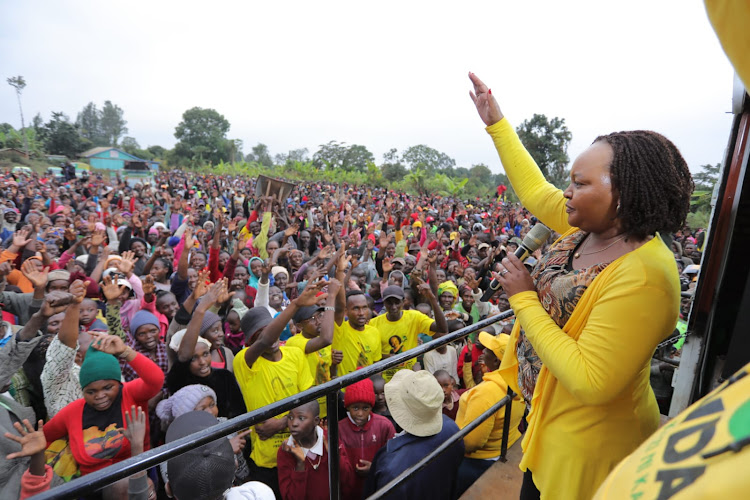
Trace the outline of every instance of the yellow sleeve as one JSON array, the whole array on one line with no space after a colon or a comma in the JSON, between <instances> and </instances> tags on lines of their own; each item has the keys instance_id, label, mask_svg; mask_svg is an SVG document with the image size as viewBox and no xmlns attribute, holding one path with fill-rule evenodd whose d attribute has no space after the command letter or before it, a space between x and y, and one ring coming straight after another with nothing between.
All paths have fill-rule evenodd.
<instances>
[{"instance_id":1,"label":"yellow sleeve","mask_svg":"<svg viewBox=\"0 0 750 500\"><path fill-rule=\"evenodd\" d=\"M403 234L401 229L400 228L395 231L395 241L396 243L400 242L403 238Z\"/></svg>"},{"instance_id":2,"label":"yellow sleeve","mask_svg":"<svg viewBox=\"0 0 750 500\"><path fill-rule=\"evenodd\" d=\"M272 212L264 212L260 232L253 242L253 246L258 249L259 255L264 260L268 258L268 255L266 250L266 246L268 239L268 232L270 227L271 221Z\"/></svg>"},{"instance_id":3,"label":"yellow sleeve","mask_svg":"<svg viewBox=\"0 0 750 500\"><path fill-rule=\"evenodd\" d=\"M510 303L528 338L546 368L576 398L584 405L603 405L617 397L625 387L631 383L653 354L656 345L673 330L677 314L677 309L673 299L667 291L650 285L636 285L637 277L629 278L615 279L605 286L599 298L592 308L585 325L577 339L573 339L560 329L543 308L536 293L531 291L518 293L510 297ZM642 274L635 271L631 269L629 274Z\"/></svg>"},{"instance_id":4,"label":"yellow sleeve","mask_svg":"<svg viewBox=\"0 0 750 500\"><path fill-rule=\"evenodd\" d=\"M464 362L462 366L462 373L465 389L471 389L477 385L474 380L473 376L472 367L472 362Z\"/></svg>"},{"instance_id":5,"label":"yellow sleeve","mask_svg":"<svg viewBox=\"0 0 750 500\"><path fill-rule=\"evenodd\" d=\"M520 140L506 117L486 129L492 138L499 155L505 171L512 185L522 204L544 224L561 234L567 232L571 227L568 223L565 208L565 200L562 191L547 181L539 168Z\"/></svg>"},{"instance_id":6,"label":"yellow sleeve","mask_svg":"<svg viewBox=\"0 0 750 500\"><path fill-rule=\"evenodd\" d=\"M478 386L471 391L476 393L466 400L467 405L463 414L463 420L456 422L459 428L463 428L489 409L498 400L492 401L487 397L491 394L485 394L484 387ZM470 454L482 448L487 442L494 427L496 417L492 416L486 420L464 437L465 454ZM503 411L502 407L499 411Z\"/></svg>"}]
</instances>

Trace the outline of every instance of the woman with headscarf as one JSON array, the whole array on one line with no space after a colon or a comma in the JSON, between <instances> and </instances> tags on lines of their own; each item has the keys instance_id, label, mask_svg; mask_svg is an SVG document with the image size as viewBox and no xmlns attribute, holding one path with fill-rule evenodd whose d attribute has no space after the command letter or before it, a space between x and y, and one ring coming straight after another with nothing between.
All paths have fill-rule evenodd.
<instances>
[{"instance_id":1,"label":"woman with headscarf","mask_svg":"<svg viewBox=\"0 0 750 500\"><path fill-rule=\"evenodd\" d=\"M211 286L209 290L195 307L189 320L187 328L178 332L171 338L169 347L175 353L171 367L166 378L168 393L173 394L186 385L199 384L211 387L216 393L218 398L217 403L220 416L230 418L246 412L243 398L234 375L226 369L212 368L211 342L200 335L206 316L209 316L207 328L216 324L212 316L208 315L209 309L216 303L220 294L226 291L226 283L222 280Z\"/></svg>"},{"instance_id":2,"label":"woman with headscarf","mask_svg":"<svg viewBox=\"0 0 750 500\"><path fill-rule=\"evenodd\" d=\"M164 373L155 363L125 344L120 338L114 335L96 334L81 366L79 377L84 397L72 402L57 413L43 428L48 445L56 440L67 436L72 454L83 476L130 457L130 444L120 431L126 425L122 416L134 406L147 409L149 400L160 391L164 381ZM121 384L122 374L118 358L123 359L131 365L140 378ZM149 450L148 423L144 443L144 450Z\"/></svg>"}]
</instances>

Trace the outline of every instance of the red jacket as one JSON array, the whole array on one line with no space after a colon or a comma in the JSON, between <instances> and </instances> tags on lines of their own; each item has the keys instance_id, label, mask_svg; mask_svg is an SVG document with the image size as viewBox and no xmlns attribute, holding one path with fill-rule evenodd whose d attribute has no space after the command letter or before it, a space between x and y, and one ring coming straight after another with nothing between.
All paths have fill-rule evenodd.
<instances>
[{"instance_id":1,"label":"red jacket","mask_svg":"<svg viewBox=\"0 0 750 500\"><path fill-rule=\"evenodd\" d=\"M51 419L43 428L48 446L56 440L67 436L73 457L79 466L82 476L131 457L130 441L123 437L122 447L115 457L107 459L101 459L93 457L86 452L82 424L83 411L85 404L84 399L79 399L66 406ZM164 374L160 367L142 354L137 353L135 358L130 364L136 372L140 378L124 383L121 388L122 395L121 404L123 425L126 421L125 414L133 405L142 407L148 415L148 400L159 393L164 383ZM144 444L144 450L149 450L149 420L147 417Z\"/></svg>"},{"instance_id":2,"label":"red jacket","mask_svg":"<svg viewBox=\"0 0 750 500\"><path fill-rule=\"evenodd\" d=\"M346 452L352 468L355 472L353 487L350 498L361 498L366 476L361 475L356 472L356 466L360 464L360 460L372 461L378 450L388 442L395 434L394 425L385 417L371 412L371 419L362 427L358 427L348 416L339 421L339 439Z\"/></svg>"},{"instance_id":3,"label":"red jacket","mask_svg":"<svg viewBox=\"0 0 750 500\"><path fill-rule=\"evenodd\" d=\"M317 468L315 469L308 458L305 462L305 472L296 471L296 459L292 453L285 451L280 447L277 453L277 466L280 491L283 500L328 500L330 497L328 479L328 448L327 441L324 445L324 451ZM339 447L340 473L340 489L342 498L355 498L348 493L353 486L355 474L344 448L340 443Z\"/></svg>"}]
</instances>

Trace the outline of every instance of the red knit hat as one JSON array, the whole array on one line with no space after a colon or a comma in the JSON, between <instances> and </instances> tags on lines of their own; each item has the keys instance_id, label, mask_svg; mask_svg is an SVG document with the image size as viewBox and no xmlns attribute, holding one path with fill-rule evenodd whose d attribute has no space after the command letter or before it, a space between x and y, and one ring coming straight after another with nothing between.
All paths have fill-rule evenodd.
<instances>
[{"instance_id":1,"label":"red knit hat","mask_svg":"<svg viewBox=\"0 0 750 500\"><path fill-rule=\"evenodd\" d=\"M356 403L364 403L368 404L372 407L375 403L375 396L373 382L368 378L360 381L346 388L344 400L344 407L347 408Z\"/></svg>"}]
</instances>

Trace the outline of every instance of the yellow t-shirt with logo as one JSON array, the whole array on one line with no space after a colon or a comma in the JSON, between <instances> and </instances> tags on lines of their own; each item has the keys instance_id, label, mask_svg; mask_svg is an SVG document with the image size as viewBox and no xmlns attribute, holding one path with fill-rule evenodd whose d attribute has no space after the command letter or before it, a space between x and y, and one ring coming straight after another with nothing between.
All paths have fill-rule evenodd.
<instances>
[{"instance_id":1,"label":"yellow t-shirt with logo","mask_svg":"<svg viewBox=\"0 0 750 500\"><path fill-rule=\"evenodd\" d=\"M334 336L332 348L343 352L343 359L338 368L338 375L342 376L357 370L359 368L371 365L382 359L381 346L381 336L379 330L370 324L365 325L362 331L355 330L348 321L344 321L340 326L335 323L334 330Z\"/></svg>"},{"instance_id":2,"label":"yellow t-shirt with logo","mask_svg":"<svg viewBox=\"0 0 750 500\"><path fill-rule=\"evenodd\" d=\"M329 346L308 354L304 354L307 343L311 340L300 333L293 336L286 341L286 347L294 347L300 349L305 357L312 377L314 386L320 385L331 380L330 372L330 368L332 364L332 348ZM325 418L327 415L327 410L326 397L324 396L318 399L320 407L320 418Z\"/></svg>"},{"instance_id":3,"label":"yellow t-shirt with logo","mask_svg":"<svg viewBox=\"0 0 750 500\"><path fill-rule=\"evenodd\" d=\"M389 321L385 313L370 320L369 324L378 329L380 333L382 355L391 354L399 354L418 346L418 336L421 332L432 337L430 328L434 320L421 312L414 310L404 310L400 319L394 322ZM383 377L387 383L397 371L405 368L412 369L417 359L411 359L401 365L383 372Z\"/></svg>"},{"instance_id":4,"label":"yellow t-shirt with logo","mask_svg":"<svg viewBox=\"0 0 750 500\"><path fill-rule=\"evenodd\" d=\"M282 356L281 360L274 362L262 357L258 358L250 368L245 361L245 349L241 350L235 357L233 363L234 373L243 396L246 407L249 412L309 389L314 383L304 355L298 348L282 346L280 350ZM260 440L256 432L250 433L252 449L250 457L259 467L273 468L277 466L276 456L279 448L284 440L288 439L289 433L285 431L277 434L267 440ZM285 418L286 413L278 417Z\"/></svg>"}]
</instances>

